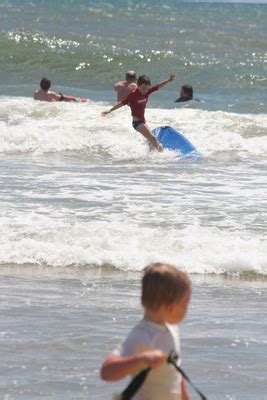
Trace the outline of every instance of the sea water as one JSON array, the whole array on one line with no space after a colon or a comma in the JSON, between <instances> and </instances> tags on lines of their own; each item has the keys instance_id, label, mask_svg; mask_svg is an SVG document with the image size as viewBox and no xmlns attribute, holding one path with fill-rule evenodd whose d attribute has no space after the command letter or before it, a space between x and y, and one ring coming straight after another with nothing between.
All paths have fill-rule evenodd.
<instances>
[{"instance_id":1,"label":"sea water","mask_svg":"<svg viewBox=\"0 0 267 400\"><path fill-rule=\"evenodd\" d=\"M173 263L189 273L193 282L193 295L187 318L181 326L182 353L184 369L210 400L266 399L266 249L266 69L266 4L192 3L167 0L156 2L107 1L24 1L6 0L0 4L0 43L1 47L0 112L0 286L1 309L0 330L0 397L4 399L106 399L125 387L127 380L113 384L104 384L98 376L103 358L116 347L142 314L139 301L141 271L147 263L158 261ZM130 110L125 107L104 118L100 114L115 102L114 82L123 78L128 69L149 74L153 83L167 79L171 70L176 72L178 79L150 97L146 114L149 127L169 125L182 132L203 155L197 159L184 159L169 150L159 154L150 154L144 139L132 129ZM45 74L52 80L54 90L92 99L90 103L42 103L32 100L32 94ZM175 105L181 84L192 84L197 101Z\"/></svg>"}]
</instances>

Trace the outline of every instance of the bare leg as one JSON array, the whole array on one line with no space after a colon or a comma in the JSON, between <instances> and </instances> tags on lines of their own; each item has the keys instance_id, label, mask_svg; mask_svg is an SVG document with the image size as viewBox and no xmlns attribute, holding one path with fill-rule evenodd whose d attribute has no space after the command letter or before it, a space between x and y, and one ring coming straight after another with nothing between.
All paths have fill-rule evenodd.
<instances>
[{"instance_id":1,"label":"bare leg","mask_svg":"<svg viewBox=\"0 0 267 400\"><path fill-rule=\"evenodd\" d=\"M151 150L156 150L160 152L164 151L163 150L161 146L155 137L151 132L148 126L147 125L142 123L137 126L136 130L142 134L150 143L150 146Z\"/></svg>"}]
</instances>

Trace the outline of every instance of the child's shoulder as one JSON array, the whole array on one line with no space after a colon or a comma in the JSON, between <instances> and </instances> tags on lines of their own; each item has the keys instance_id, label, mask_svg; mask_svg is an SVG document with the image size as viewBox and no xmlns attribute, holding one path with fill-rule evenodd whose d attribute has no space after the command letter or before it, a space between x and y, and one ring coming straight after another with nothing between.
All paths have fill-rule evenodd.
<instances>
[{"instance_id":1,"label":"child's shoulder","mask_svg":"<svg viewBox=\"0 0 267 400\"><path fill-rule=\"evenodd\" d=\"M135 90L137 88L137 84L135 83L131 83L128 85L128 89L133 90Z\"/></svg>"},{"instance_id":2,"label":"child's shoulder","mask_svg":"<svg viewBox=\"0 0 267 400\"><path fill-rule=\"evenodd\" d=\"M151 333L149 329L147 329L146 322L142 319L131 331L127 337L122 345L122 353L123 355L130 354L140 351L144 351L150 349L151 349L151 343L153 339L153 335L151 335Z\"/></svg>"},{"instance_id":3,"label":"child's shoulder","mask_svg":"<svg viewBox=\"0 0 267 400\"><path fill-rule=\"evenodd\" d=\"M177 336L178 330L177 326L175 325L168 324L160 325L148 320L142 319L137 324L132 330L129 335L128 338L141 338L145 340L151 341L154 337L159 335L160 333L162 334L165 332L170 332L172 336Z\"/></svg>"},{"instance_id":4,"label":"child's shoulder","mask_svg":"<svg viewBox=\"0 0 267 400\"><path fill-rule=\"evenodd\" d=\"M142 319L135 326L129 334L126 340L130 341L134 340L135 341L141 341L150 342L155 333L154 329L153 324L146 320Z\"/></svg>"}]
</instances>

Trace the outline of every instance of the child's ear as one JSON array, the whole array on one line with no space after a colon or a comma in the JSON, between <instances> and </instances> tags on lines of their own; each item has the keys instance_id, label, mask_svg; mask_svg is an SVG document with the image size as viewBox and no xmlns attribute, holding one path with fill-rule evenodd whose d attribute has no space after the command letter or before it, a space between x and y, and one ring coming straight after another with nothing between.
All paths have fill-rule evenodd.
<instances>
[{"instance_id":1,"label":"child's ear","mask_svg":"<svg viewBox=\"0 0 267 400\"><path fill-rule=\"evenodd\" d=\"M171 312L173 311L174 307L174 303L169 303L165 305L165 307L166 311Z\"/></svg>"}]
</instances>

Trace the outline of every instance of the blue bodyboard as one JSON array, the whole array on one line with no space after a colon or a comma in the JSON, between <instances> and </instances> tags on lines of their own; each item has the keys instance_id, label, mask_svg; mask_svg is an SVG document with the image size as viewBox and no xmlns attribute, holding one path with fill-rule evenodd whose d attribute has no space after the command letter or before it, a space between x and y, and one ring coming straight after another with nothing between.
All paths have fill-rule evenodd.
<instances>
[{"instance_id":1,"label":"blue bodyboard","mask_svg":"<svg viewBox=\"0 0 267 400\"><path fill-rule=\"evenodd\" d=\"M169 126L165 126L161 127L153 128L152 132L159 142L163 147L163 148L178 151L182 156L189 155L199 155L198 151L192 143L182 134Z\"/></svg>"}]
</instances>

